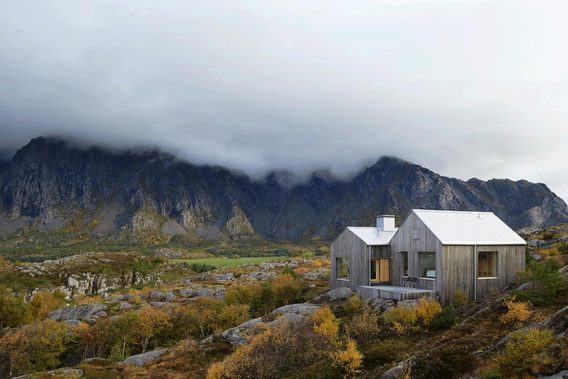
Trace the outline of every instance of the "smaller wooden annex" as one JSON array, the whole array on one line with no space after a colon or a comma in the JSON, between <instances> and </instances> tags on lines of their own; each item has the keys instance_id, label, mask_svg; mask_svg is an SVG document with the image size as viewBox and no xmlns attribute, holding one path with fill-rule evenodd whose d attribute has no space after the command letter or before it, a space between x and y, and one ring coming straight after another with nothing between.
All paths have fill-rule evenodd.
<instances>
[{"instance_id":1,"label":"smaller wooden annex","mask_svg":"<svg viewBox=\"0 0 568 379\"><path fill-rule=\"evenodd\" d=\"M411 299L423 296L437 296L443 304L449 303L458 289L466 293L471 300L481 298L516 281L516 274L525 270L525 252L526 242L493 213L485 212L426 210L414 209L399 228L395 228L395 217L387 215L378 216L376 227L347 227L331 245L331 288L349 286L363 298L380 297L399 300Z\"/></svg>"}]
</instances>

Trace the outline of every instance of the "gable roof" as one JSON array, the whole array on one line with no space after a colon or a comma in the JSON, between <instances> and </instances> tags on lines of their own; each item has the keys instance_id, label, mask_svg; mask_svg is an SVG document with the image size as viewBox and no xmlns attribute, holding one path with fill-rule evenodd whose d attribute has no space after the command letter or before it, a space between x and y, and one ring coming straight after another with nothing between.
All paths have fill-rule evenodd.
<instances>
[{"instance_id":1,"label":"gable roof","mask_svg":"<svg viewBox=\"0 0 568 379\"><path fill-rule=\"evenodd\" d=\"M522 245L526 244L525 240L509 227L492 212L451 211L431 210L424 210L414 209L412 211L440 241L443 245Z\"/></svg>"},{"instance_id":2,"label":"gable roof","mask_svg":"<svg viewBox=\"0 0 568 379\"><path fill-rule=\"evenodd\" d=\"M380 231L375 227L347 227L349 230L362 240L365 244L370 245L389 245L392 238L398 229L398 228L392 231Z\"/></svg>"}]
</instances>

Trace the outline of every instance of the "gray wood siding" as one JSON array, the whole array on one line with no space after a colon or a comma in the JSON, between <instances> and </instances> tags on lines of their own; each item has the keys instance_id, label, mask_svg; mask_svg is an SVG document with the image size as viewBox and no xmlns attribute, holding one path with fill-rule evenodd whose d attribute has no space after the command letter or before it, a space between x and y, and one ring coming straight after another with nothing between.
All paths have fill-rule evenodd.
<instances>
[{"instance_id":1,"label":"gray wood siding","mask_svg":"<svg viewBox=\"0 0 568 379\"><path fill-rule=\"evenodd\" d=\"M349 229L345 229L336 239L331 246L331 287L335 288L347 286L356 291L358 286L363 285L368 285L370 277L369 256L369 247L353 233ZM350 270L350 277L349 281L336 279L336 257L340 257L349 258Z\"/></svg>"},{"instance_id":2,"label":"gray wood siding","mask_svg":"<svg viewBox=\"0 0 568 379\"><path fill-rule=\"evenodd\" d=\"M441 261L439 257L439 253L441 246L438 239L436 237L415 214L411 212L391 241L392 269L392 285L402 285L403 262L401 252L405 251L408 252L408 277L419 277L419 260L418 253L431 251L436 253L436 266L437 276L436 280L419 279L418 288L433 290L439 290L440 284L440 277Z\"/></svg>"},{"instance_id":3,"label":"gray wood siding","mask_svg":"<svg viewBox=\"0 0 568 379\"><path fill-rule=\"evenodd\" d=\"M519 245L479 246L465 245L449 245L442 247L442 264L443 270L441 273L443 281L442 288L440 292L442 302L447 303L452 301L456 289L460 289L468 294L470 299L474 299L475 293L477 291L477 298L481 298L501 289L516 281L517 272L525 271L525 245ZM486 251L488 252L497 251L497 278L477 279L477 255L475 251L479 252ZM474 283L475 279L477 286L477 290L475 290Z\"/></svg>"}]
</instances>

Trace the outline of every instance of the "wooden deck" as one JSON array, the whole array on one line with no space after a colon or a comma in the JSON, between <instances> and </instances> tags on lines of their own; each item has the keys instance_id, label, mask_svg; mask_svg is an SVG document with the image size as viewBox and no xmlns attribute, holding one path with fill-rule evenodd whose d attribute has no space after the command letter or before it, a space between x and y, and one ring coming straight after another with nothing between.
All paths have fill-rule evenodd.
<instances>
[{"instance_id":1,"label":"wooden deck","mask_svg":"<svg viewBox=\"0 0 568 379\"><path fill-rule=\"evenodd\" d=\"M366 299L378 298L397 300L396 301L417 299L423 297L435 297L435 291L431 290L413 288L385 285L381 285L379 286L357 286L357 293L361 298Z\"/></svg>"}]
</instances>

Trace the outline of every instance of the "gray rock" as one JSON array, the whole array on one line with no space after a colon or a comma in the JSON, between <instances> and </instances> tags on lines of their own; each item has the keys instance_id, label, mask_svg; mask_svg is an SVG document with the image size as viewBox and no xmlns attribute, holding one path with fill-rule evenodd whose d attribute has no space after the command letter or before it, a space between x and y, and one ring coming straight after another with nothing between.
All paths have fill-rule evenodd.
<instances>
[{"instance_id":1,"label":"gray rock","mask_svg":"<svg viewBox=\"0 0 568 379\"><path fill-rule=\"evenodd\" d=\"M250 272L249 277L250 277L260 281L271 279L275 277L276 275L275 273L271 272L260 271Z\"/></svg>"},{"instance_id":2,"label":"gray rock","mask_svg":"<svg viewBox=\"0 0 568 379\"><path fill-rule=\"evenodd\" d=\"M380 379L397 379L403 377L406 370L410 364L409 360L401 362L400 363L388 370L380 376Z\"/></svg>"},{"instance_id":3,"label":"gray rock","mask_svg":"<svg viewBox=\"0 0 568 379\"><path fill-rule=\"evenodd\" d=\"M131 364L137 366L142 367L156 359L165 353L168 349L157 349L148 352L131 356L125 359L123 363L127 364Z\"/></svg>"},{"instance_id":4,"label":"gray rock","mask_svg":"<svg viewBox=\"0 0 568 379\"><path fill-rule=\"evenodd\" d=\"M317 304L327 302L335 302L344 301L356 294L351 288L347 287L338 287L327 292L313 299L311 302Z\"/></svg>"},{"instance_id":5,"label":"gray rock","mask_svg":"<svg viewBox=\"0 0 568 379\"><path fill-rule=\"evenodd\" d=\"M531 288L533 284L532 282L528 282L520 285L515 289L518 291L525 291Z\"/></svg>"},{"instance_id":6,"label":"gray rock","mask_svg":"<svg viewBox=\"0 0 568 379\"><path fill-rule=\"evenodd\" d=\"M265 271L268 270L275 268L275 267L274 263L268 262L263 262L259 267L260 269Z\"/></svg>"},{"instance_id":7,"label":"gray rock","mask_svg":"<svg viewBox=\"0 0 568 379\"><path fill-rule=\"evenodd\" d=\"M311 315L316 311L322 307L319 305L308 303L300 303L298 304L293 304L282 306L271 312L269 316L276 317L283 317L287 318L291 322L297 321Z\"/></svg>"},{"instance_id":8,"label":"gray rock","mask_svg":"<svg viewBox=\"0 0 568 379\"><path fill-rule=\"evenodd\" d=\"M119 310L128 310L134 307L133 305L127 302L121 301L120 303Z\"/></svg>"},{"instance_id":9,"label":"gray rock","mask_svg":"<svg viewBox=\"0 0 568 379\"><path fill-rule=\"evenodd\" d=\"M196 292L194 289L190 288L186 288L184 289L180 289L178 292L179 296L184 297L192 297L196 296Z\"/></svg>"},{"instance_id":10,"label":"gray rock","mask_svg":"<svg viewBox=\"0 0 568 379\"><path fill-rule=\"evenodd\" d=\"M533 247L542 247L546 245L547 243L547 242L543 240L534 239L527 241L528 246Z\"/></svg>"},{"instance_id":11,"label":"gray rock","mask_svg":"<svg viewBox=\"0 0 568 379\"><path fill-rule=\"evenodd\" d=\"M388 309L394 307L394 301L389 299L384 299L376 297L378 298L369 299L369 305L374 311L383 312Z\"/></svg>"},{"instance_id":12,"label":"gray rock","mask_svg":"<svg viewBox=\"0 0 568 379\"><path fill-rule=\"evenodd\" d=\"M164 299L165 297L165 296L162 292L158 291L152 291L149 296L149 299L152 301L160 301Z\"/></svg>"},{"instance_id":13,"label":"gray rock","mask_svg":"<svg viewBox=\"0 0 568 379\"><path fill-rule=\"evenodd\" d=\"M106 312L104 312L107 308L106 304L98 303L94 303L90 304L84 304L73 307L65 307L54 311L49 314L48 317L49 320L59 321L72 320L79 320L88 321L86 319L97 318L99 314L103 317L106 316Z\"/></svg>"},{"instance_id":14,"label":"gray rock","mask_svg":"<svg viewBox=\"0 0 568 379\"><path fill-rule=\"evenodd\" d=\"M221 274L214 276L214 280L218 282L224 282L233 281L235 278L233 273L224 273L226 274Z\"/></svg>"},{"instance_id":15,"label":"gray rock","mask_svg":"<svg viewBox=\"0 0 568 379\"><path fill-rule=\"evenodd\" d=\"M564 370L560 372L552 375L550 376L539 376L540 379L568 379L568 370Z\"/></svg>"},{"instance_id":16,"label":"gray rock","mask_svg":"<svg viewBox=\"0 0 568 379\"><path fill-rule=\"evenodd\" d=\"M205 288L200 288L195 290L195 292L194 296L199 297L214 297L215 295L215 290L212 288L207 288L203 287Z\"/></svg>"},{"instance_id":17,"label":"gray rock","mask_svg":"<svg viewBox=\"0 0 568 379\"><path fill-rule=\"evenodd\" d=\"M564 331L568 329L568 306L564 307L552 315L544 324L545 327L553 330L558 333Z\"/></svg>"},{"instance_id":18,"label":"gray rock","mask_svg":"<svg viewBox=\"0 0 568 379\"><path fill-rule=\"evenodd\" d=\"M175 294L172 292L167 292L164 297L166 302L173 302L176 298Z\"/></svg>"},{"instance_id":19,"label":"gray rock","mask_svg":"<svg viewBox=\"0 0 568 379\"><path fill-rule=\"evenodd\" d=\"M312 271L305 273L303 277L305 280L312 281L325 280L329 279L330 275L330 270L322 267Z\"/></svg>"}]
</instances>

